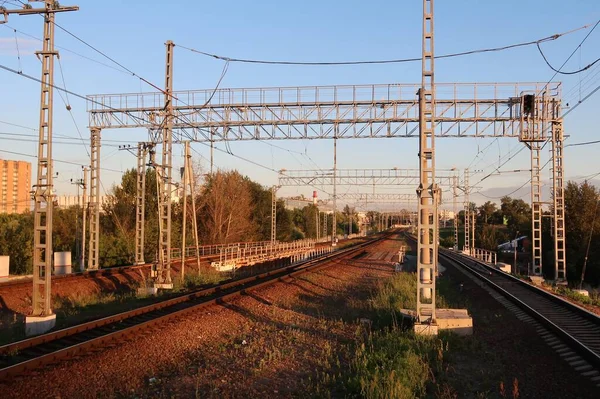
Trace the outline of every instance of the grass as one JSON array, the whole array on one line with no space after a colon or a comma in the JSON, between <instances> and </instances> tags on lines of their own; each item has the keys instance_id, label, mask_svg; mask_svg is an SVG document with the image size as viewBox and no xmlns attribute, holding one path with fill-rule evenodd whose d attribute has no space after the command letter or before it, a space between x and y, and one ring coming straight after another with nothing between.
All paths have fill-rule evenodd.
<instances>
[{"instance_id":1,"label":"grass","mask_svg":"<svg viewBox=\"0 0 600 399\"><path fill-rule=\"evenodd\" d=\"M589 297L579 293L569 288L565 287L557 286L559 287L553 287L553 290L558 294L566 297L578 303L587 305L600 306L600 294L597 292L590 292Z\"/></svg>"},{"instance_id":2,"label":"grass","mask_svg":"<svg viewBox=\"0 0 600 399\"><path fill-rule=\"evenodd\" d=\"M437 337L417 336L403 324L400 309L416 309L416 273L396 273L389 279L380 283L372 294L370 301L372 324L358 327L354 343L345 354L336 354L337 359L329 362L334 365L347 363L319 375L313 389L316 397L360 397L377 399L382 398L411 398L429 395L445 398L456 398L456 394L446 380L445 373L447 366L446 358L450 347L454 347L460 339L452 334L442 332ZM438 306L447 306L444 297L438 294ZM346 357L346 362L340 361L340 357Z\"/></svg>"}]
</instances>

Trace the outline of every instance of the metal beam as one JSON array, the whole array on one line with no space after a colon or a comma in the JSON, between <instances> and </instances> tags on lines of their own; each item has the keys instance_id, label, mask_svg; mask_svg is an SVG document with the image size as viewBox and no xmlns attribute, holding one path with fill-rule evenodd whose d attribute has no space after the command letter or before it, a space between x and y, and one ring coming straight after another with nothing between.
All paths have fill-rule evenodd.
<instances>
[{"instance_id":1,"label":"metal beam","mask_svg":"<svg viewBox=\"0 0 600 399\"><path fill-rule=\"evenodd\" d=\"M337 195L337 199L341 199L357 201L374 202L379 202L383 201L388 202L392 201L397 202L407 202L415 198L415 194L403 193L351 193L343 193Z\"/></svg>"},{"instance_id":2,"label":"metal beam","mask_svg":"<svg viewBox=\"0 0 600 399\"><path fill-rule=\"evenodd\" d=\"M195 141L206 142L285 139L309 139L418 137L419 105L415 95L421 85L409 84L383 84L373 85L249 88L232 88L215 90L173 91L173 128L179 130L179 134ZM524 122L519 112L523 92L541 93L547 83L449 83L436 85L438 96L434 105L436 117L435 136L443 137L519 137ZM88 95L89 125L101 128L155 128L160 125L164 109L165 93L147 93L105 94ZM560 83L553 83L546 89L558 97L560 90Z\"/></svg>"},{"instance_id":3,"label":"metal beam","mask_svg":"<svg viewBox=\"0 0 600 399\"><path fill-rule=\"evenodd\" d=\"M391 169L337 169L335 181L336 185L393 186L401 185L410 186L418 186L420 177L418 169L405 169L393 168ZM279 175L279 186L334 186L333 170L286 170ZM449 171L439 175L436 174L436 182L441 185L452 187L454 174Z\"/></svg>"}]
</instances>

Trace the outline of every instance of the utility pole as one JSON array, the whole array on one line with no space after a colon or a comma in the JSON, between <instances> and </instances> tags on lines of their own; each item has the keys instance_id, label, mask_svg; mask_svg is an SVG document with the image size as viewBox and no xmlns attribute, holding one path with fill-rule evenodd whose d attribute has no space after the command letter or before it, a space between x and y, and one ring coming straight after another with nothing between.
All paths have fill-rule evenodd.
<instances>
[{"instance_id":1,"label":"utility pole","mask_svg":"<svg viewBox=\"0 0 600 399\"><path fill-rule=\"evenodd\" d=\"M418 213L417 290L417 307L416 311L418 324L431 327L436 325L435 286L435 274L437 253L438 249L437 230L438 218L437 214L438 190L435 180L435 97L434 74L434 0L423 0L422 73L421 87L418 91L419 103L419 135L420 139L419 156L420 183L417 192L419 198Z\"/></svg>"},{"instance_id":2,"label":"utility pole","mask_svg":"<svg viewBox=\"0 0 600 399\"><path fill-rule=\"evenodd\" d=\"M473 257L474 256L475 240L475 211L472 211L471 214L472 221L471 222L471 251L470 253Z\"/></svg>"},{"instance_id":3,"label":"utility pole","mask_svg":"<svg viewBox=\"0 0 600 399\"><path fill-rule=\"evenodd\" d=\"M336 177L337 171L337 135L334 139L334 150L333 179L333 208L332 231L332 246L337 246L337 214L336 216L337 210L337 202L336 204L337 196L337 181Z\"/></svg>"},{"instance_id":4,"label":"utility pole","mask_svg":"<svg viewBox=\"0 0 600 399\"><path fill-rule=\"evenodd\" d=\"M271 244L274 245L276 241L276 213L277 197L276 193L279 188L279 186L275 185L271 187L271 196L272 202L271 211Z\"/></svg>"},{"instance_id":5,"label":"utility pole","mask_svg":"<svg viewBox=\"0 0 600 399\"><path fill-rule=\"evenodd\" d=\"M182 179L183 180L182 189L183 208L182 217L182 227L181 250L181 272L180 278L183 283L185 276L185 265L186 233L187 206L187 187L188 169L189 145L189 141L184 141L184 167Z\"/></svg>"},{"instance_id":6,"label":"utility pole","mask_svg":"<svg viewBox=\"0 0 600 399\"><path fill-rule=\"evenodd\" d=\"M99 267L99 221L100 199L100 178L100 152L101 130L97 128L90 128L90 192L89 211L90 215L89 238L88 263L88 270L97 270Z\"/></svg>"},{"instance_id":7,"label":"utility pole","mask_svg":"<svg viewBox=\"0 0 600 399\"><path fill-rule=\"evenodd\" d=\"M464 192L465 196L464 203L464 236L465 240L463 248L463 251L470 253L471 244L470 239L470 201L469 194L470 190L469 183L469 169L467 168L464 172Z\"/></svg>"},{"instance_id":8,"label":"utility pole","mask_svg":"<svg viewBox=\"0 0 600 399\"><path fill-rule=\"evenodd\" d=\"M80 271L84 271L84 260L86 232L86 223L87 201L87 173L88 169L86 167L82 167L83 173L83 179L76 179L74 182L71 178L71 184L77 185L77 192L78 204L82 210L82 227L81 234L79 231L79 216L76 217L76 228L77 234L80 234L80 235L77 241L81 241L77 245L77 257L79 258L80 266ZM80 186L83 190L82 196L79 195L79 190Z\"/></svg>"},{"instance_id":9,"label":"utility pole","mask_svg":"<svg viewBox=\"0 0 600 399\"><path fill-rule=\"evenodd\" d=\"M81 259L81 233L79 229L79 215L77 212L76 217L75 235L76 253L76 259ZM70 183L77 186L77 206L82 208L82 203L79 189L83 186L83 179L70 179ZM85 240L85 229L83 235Z\"/></svg>"},{"instance_id":10,"label":"utility pole","mask_svg":"<svg viewBox=\"0 0 600 399\"><path fill-rule=\"evenodd\" d=\"M85 261L86 239L87 225L88 202L87 193L88 181L89 167L83 167L83 189L82 200L83 204L82 226L82 239L81 250L80 267L80 271L84 271L85 267Z\"/></svg>"},{"instance_id":11,"label":"utility pole","mask_svg":"<svg viewBox=\"0 0 600 399\"><path fill-rule=\"evenodd\" d=\"M145 206L146 184L146 175L147 157L150 152L150 164L154 165L154 143L139 142L137 149L137 169L136 192L136 220L135 253L135 264L144 264L145 262L144 258L145 230ZM158 178L158 174L154 177Z\"/></svg>"},{"instance_id":12,"label":"utility pole","mask_svg":"<svg viewBox=\"0 0 600 399\"><path fill-rule=\"evenodd\" d=\"M173 120L173 51L174 45L172 41L166 41L165 94L164 92L165 103L164 108L165 112L162 130L162 159L161 166L162 176L160 176L158 198L159 196L159 237L159 259L156 280L154 286L157 288L172 289L173 285L171 277L171 201L172 179L172 142Z\"/></svg>"},{"instance_id":13,"label":"utility pole","mask_svg":"<svg viewBox=\"0 0 600 399\"><path fill-rule=\"evenodd\" d=\"M454 250L458 252L458 215L457 210L458 182L458 176L454 174L453 179L453 208L454 216L453 220L454 234Z\"/></svg>"},{"instance_id":14,"label":"utility pole","mask_svg":"<svg viewBox=\"0 0 600 399\"><path fill-rule=\"evenodd\" d=\"M190 141L184 141L184 167L182 179L183 179L183 187L182 191L183 205L182 236L182 255L181 280L184 281L185 273L185 261L186 239L187 204L187 189L189 186L192 202L192 224L194 236L196 262L199 273L200 269L200 259L198 233L196 212L195 195L194 178L191 165L190 145Z\"/></svg>"},{"instance_id":15,"label":"utility pole","mask_svg":"<svg viewBox=\"0 0 600 399\"><path fill-rule=\"evenodd\" d=\"M46 331L54 326L56 318L51 309L51 283L53 250L52 243L53 221L53 168L52 149L53 115L54 57L59 55L54 46L55 14L59 12L78 11L78 6L61 6L54 0L43 0L44 8L33 8L29 5L25 5L22 9L11 10L5 9L1 11L3 19L0 23L6 23L10 14L27 15L35 14L44 16L43 50L35 53L42 63L40 111L38 149L37 180L34 190L34 234L32 316L26 317L26 334L37 334ZM27 326L31 322L31 328Z\"/></svg>"}]
</instances>

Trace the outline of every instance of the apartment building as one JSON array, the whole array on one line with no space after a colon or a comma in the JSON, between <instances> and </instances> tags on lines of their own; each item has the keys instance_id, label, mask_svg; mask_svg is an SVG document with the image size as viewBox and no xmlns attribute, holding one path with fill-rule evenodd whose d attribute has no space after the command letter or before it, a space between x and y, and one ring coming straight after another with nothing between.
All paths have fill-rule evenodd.
<instances>
[{"instance_id":1,"label":"apartment building","mask_svg":"<svg viewBox=\"0 0 600 399\"><path fill-rule=\"evenodd\" d=\"M31 185L31 163L23 161L0 160L0 213L22 213L31 210L31 199L30 195Z\"/></svg>"}]
</instances>

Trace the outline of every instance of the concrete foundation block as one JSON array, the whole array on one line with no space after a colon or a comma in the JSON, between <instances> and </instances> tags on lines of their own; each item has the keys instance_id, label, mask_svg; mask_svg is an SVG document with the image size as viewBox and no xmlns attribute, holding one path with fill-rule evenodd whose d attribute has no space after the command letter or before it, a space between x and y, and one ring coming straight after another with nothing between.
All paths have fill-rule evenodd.
<instances>
[{"instance_id":1,"label":"concrete foundation block","mask_svg":"<svg viewBox=\"0 0 600 399\"><path fill-rule=\"evenodd\" d=\"M173 289L173 283L164 283L158 284L160 283L155 283L154 286L154 288L159 289Z\"/></svg>"},{"instance_id":2,"label":"concrete foundation block","mask_svg":"<svg viewBox=\"0 0 600 399\"><path fill-rule=\"evenodd\" d=\"M543 277L541 276L529 276L529 277L533 284L537 286L541 286L544 282L545 281Z\"/></svg>"},{"instance_id":3,"label":"concrete foundation block","mask_svg":"<svg viewBox=\"0 0 600 399\"><path fill-rule=\"evenodd\" d=\"M26 336L30 336L42 334L47 332L51 329L56 325L56 314L45 316L28 316L25 318L26 330Z\"/></svg>"},{"instance_id":4,"label":"concrete foundation block","mask_svg":"<svg viewBox=\"0 0 600 399\"><path fill-rule=\"evenodd\" d=\"M415 323L413 328L416 335L421 335L434 336L438 335L438 332L439 328L437 324L429 324Z\"/></svg>"},{"instance_id":5,"label":"concrete foundation block","mask_svg":"<svg viewBox=\"0 0 600 399\"><path fill-rule=\"evenodd\" d=\"M436 320L439 330L444 330L452 332L458 335L465 336L473 334L473 322L472 317L469 316L467 309L436 309Z\"/></svg>"},{"instance_id":6,"label":"concrete foundation block","mask_svg":"<svg viewBox=\"0 0 600 399\"><path fill-rule=\"evenodd\" d=\"M158 291L158 288L152 287L142 287L137 289L137 294L141 296L146 296L157 295Z\"/></svg>"}]
</instances>

